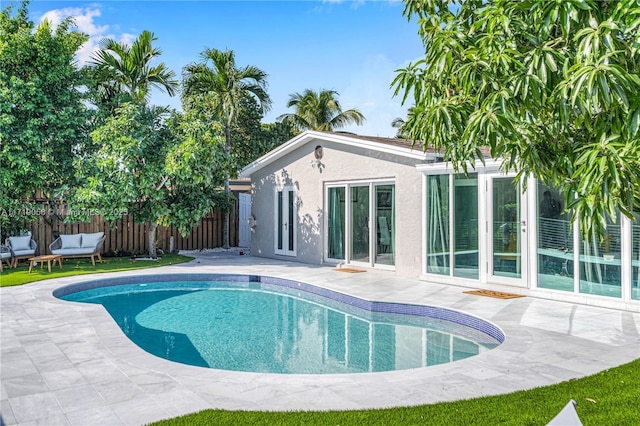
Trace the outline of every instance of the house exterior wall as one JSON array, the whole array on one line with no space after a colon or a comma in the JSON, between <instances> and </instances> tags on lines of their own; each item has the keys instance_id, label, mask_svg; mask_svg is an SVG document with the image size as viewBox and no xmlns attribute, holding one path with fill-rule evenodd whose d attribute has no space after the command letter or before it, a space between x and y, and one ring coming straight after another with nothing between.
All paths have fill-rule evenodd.
<instances>
[{"instance_id":1,"label":"house exterior wall","mask_svg":"<svg viewBox=\"0 0 640 426\"><path fill-rule=\"evenodd\" d=\"M421 202L422 174L414 167L423 161L318 139L313 139L279 159L252 174L252 213L256 220L256 225L253 229L251 255L316 264L324 264L325 206L325 183L342 182L360 180L390 179L395 181L395 236L395 270L399 276L419 276L421 271L421 249L422 235ZM294 187L297 195L297 255L293 257L275 254L275 220L276 214L275 195L276 188ZM323 156L319 164L314 164L314 150L319 144L323 149Z\"/></svg>"}]
</instances>

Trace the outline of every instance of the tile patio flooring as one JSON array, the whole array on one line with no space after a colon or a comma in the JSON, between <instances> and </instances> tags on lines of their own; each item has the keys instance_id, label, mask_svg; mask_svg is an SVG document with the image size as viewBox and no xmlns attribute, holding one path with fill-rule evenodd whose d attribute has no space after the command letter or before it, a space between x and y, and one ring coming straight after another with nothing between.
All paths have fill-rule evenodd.
<instances>
[{"instance_id":1,"label":"tile patio flooring","mask_svg":"<svg viewBox=\"0 0 640 426\"><path fill-rule=\"evenodd\" d=\"M394 273L382 271L348 274L332 271L330 267L311 266L232 254L205 254L186 264L116 274L112 276L190 272L246 273L282 277L306 282L367 299L435 305L456 309L488 319L501 327L508 338L501 346L478 356L444 365L393 372L317 376L264 374L222 371L183 365L161 359L144 352L129 340L101 306L70 303L53 298L51 291L61 286L93 279L97 276L71 277L0 289L1 309L1 424L94 425L137 425L211 408L261 410L312 410L351 409L415 405L503 393L550 384L595 373L640 357L640 314L526 297L506 300L463 294L467 289L396 278Z\"/></svg>"}]
</instances>

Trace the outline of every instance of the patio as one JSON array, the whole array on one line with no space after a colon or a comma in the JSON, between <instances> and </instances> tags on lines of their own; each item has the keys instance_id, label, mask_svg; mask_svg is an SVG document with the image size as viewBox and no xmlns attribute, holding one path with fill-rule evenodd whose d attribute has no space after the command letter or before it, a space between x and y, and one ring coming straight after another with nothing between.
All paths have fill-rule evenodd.
<instances>
[{"instance_id":1,"label":"patio","mask_svg":"<svg viewBox=\"0 0 640 426\"><path fill-rule=\"evenodd\" d=\"M232 251L197 254L195 260L181 265L115 274L112 276L190 272L257 274L298 280L367 299L443 306L483 317L501 327L508 338L500 347L475 357L453 363L418 369L391 372L317 376L246 373L206 369L173 363L147 354L130 341L101 306L71 303L55 299L50 293L60 286L95 279L96 276L72 277L0 289L2 319L1 374L2 422L7 425L33 423L58 424L142 424L210 408L260 410L316 410L372 408L423 404L497 394L546 385L591 374L640 357L640 314L534 298L496 299L464 294L469 289L397 278L393 272L371 270L361 274L348 274L332 271L330 266L315 266L240 255Z\"/></svg>"}]
</instances>

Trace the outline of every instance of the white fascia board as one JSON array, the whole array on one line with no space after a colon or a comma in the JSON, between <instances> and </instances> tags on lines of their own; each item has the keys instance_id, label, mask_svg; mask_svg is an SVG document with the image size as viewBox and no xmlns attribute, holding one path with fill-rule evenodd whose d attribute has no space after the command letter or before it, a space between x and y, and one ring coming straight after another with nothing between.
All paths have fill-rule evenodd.
<instances>
[{"instance_id":1,"label":"white fascia board","mask_svg":"<svg viewBox=\"0 0 640 426\"><path fill-rule=\"evenodd\" d=\"M405 148L357 138L352 138L347 135L310 131L305 131L251 163L240 171L239 177L249 177L254 173L262 168L275 161L301 146L313 140L326 141L337 143L349 146L362 148L384 153L425 161L433 161L437 158L435 154Z\"/></svg>"},{"instance_id":2,"label":"white fascia board","mask_svg":"<svg viewBox=\"0 0 640 426\"><path fill-rule=\"evenodd\" d=\"M493 159L491 158L486 158L484 164L483 164L481 160L477 159L473 162L467 162L467 169L473 172L474 171L480 170L485 171L498 171L503 161L502 158ZM451 162L441 162L439 163L420 164L416 165L416 169L421 172L424 172L429 174L433 174L437 172L444 173L455 173L451 164Z\"/></svg>"}]
</instances>

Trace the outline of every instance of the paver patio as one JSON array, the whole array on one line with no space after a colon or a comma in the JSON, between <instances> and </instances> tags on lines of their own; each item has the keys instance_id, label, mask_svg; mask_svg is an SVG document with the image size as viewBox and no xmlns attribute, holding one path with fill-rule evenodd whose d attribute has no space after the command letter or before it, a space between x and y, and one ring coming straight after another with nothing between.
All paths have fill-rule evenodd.
<instances>
[{"instance_id":1,"label":"paver patio","mask_svg":"<svg viewBox=\"0 0 640 426\"><path fill-rule=\"evenodd\" d=\"M158 358L143 351L126 337L102 306L67 302L54 298L51 291L64 285L106 277L102 275L70 277L0 289L1 315L1 410L3 424L110 425L147 423L209 408L263 410L319 410L372 408L423 404L497 394L546 385L595 373L640 357L640 314L534 298L496 299L462 293L466 288L429 283L413 279L397 278L393 272L371 270L361 274L347 274L333 271L331 266L314 266L239 255L232 252L198 254L194 261L174 266L110 274L116 276L167 273L229 273L267 275L302 281L366 299L443 306L480 316L500 326L506 334L506 341L497 348L477 356L449 364L402 371L343 375L281 375L224 371L184 365Z\"/></svg>"}]
</instances>

